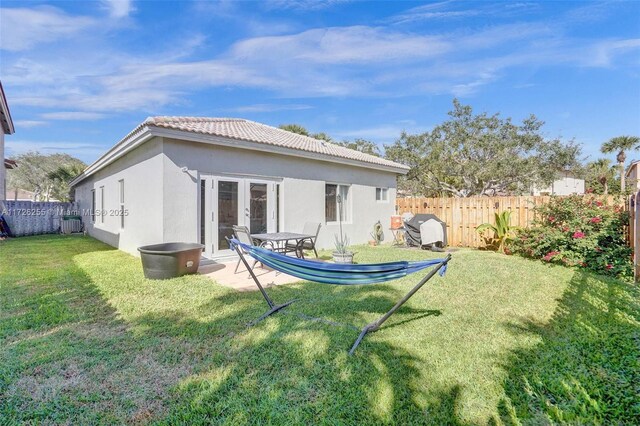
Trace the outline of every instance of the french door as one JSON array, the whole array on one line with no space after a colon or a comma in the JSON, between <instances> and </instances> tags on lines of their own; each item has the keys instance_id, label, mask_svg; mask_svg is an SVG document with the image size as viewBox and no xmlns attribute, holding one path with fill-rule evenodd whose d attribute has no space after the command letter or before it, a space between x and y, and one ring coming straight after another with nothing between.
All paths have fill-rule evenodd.
<instances>
[{"instance_id":1,"label":"french door","mask_svg":"<svg viewBox=\"0 0 640 426\"><path fill-rule=\"evenodd\" d=\"M200 184L200 238L205 247L205 256L210 257L222 257L232 254L226 239L232 237L234 225L247 226L251 234L270 232L275 232L277 227L277 215L276 182L272 181L250 178L201 175Z\"/></svg>"}]
</instances>

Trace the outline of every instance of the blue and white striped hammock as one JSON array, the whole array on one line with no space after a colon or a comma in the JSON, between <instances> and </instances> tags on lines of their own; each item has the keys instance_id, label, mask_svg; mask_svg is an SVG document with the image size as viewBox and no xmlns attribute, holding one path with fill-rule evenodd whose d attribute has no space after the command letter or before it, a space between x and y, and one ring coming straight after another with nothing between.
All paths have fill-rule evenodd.
<instances>
[{"instance_id":1,"label":"blue and white striped hammock","mask_svg":"<svg viewBox=\"0 0 640 426\"><path fill-rule=\"evenodd\" d=\"M401 261L373 264L340 264L306 260L280 254L263 248L242 243L236 239L230 239L231 248L235 250L237 245L257 261L275 270L306 280L320 283L342 285L356 285L380 283L400 278L436 265L443 264L439 271L441 277L445 274L447 266L446 259L434 259L419 261Z\"/></svg>"}]
</instances>

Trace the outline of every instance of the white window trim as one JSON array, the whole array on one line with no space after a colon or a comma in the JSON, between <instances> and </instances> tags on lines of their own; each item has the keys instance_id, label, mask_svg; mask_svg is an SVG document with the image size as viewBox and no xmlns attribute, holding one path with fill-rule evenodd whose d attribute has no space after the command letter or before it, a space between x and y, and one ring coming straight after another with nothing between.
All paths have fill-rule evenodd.
<instances>
[{"instance_id":1,"label":"white window trim","mask_svg":"<svg viewBox=\"0 0 640 426\"><path fill-rule=\"evenodd\" d=\"M352 185L348 184L333 182L325 182L325 193L324 195L326 204L326 185L336 185L338 195L340 192L339 186L344 186L348 187L348 204L346 212L348 219L343 219L341 224L352 224L352 203L351 201L353 196L351 191ZM332 221L327 221L325 216L325 225L337 225L340 223L338 220Z\"/></svg>"},{"instance_id":2,"label":"white window trim","mask_svg":"<svg viewBox=\"0 0 640 426\"><path fill-rule=\"evenodd\" d=\"M385 187L377 187L375 188L375 192L376 202L379 203L388 204L389 202L389 188ZM380 189L382 194L382 190L386 196L384 199L377 200L377 193L378 189Z\"/></svg>"},{"instance_id":3,"label":"white window trim","mask_svg":"<svg viewBox=\"0 0 640 426\"><path fill-rule=\"evenodd\" d=\"M91 223L94 224L96 223L96 219L97 201L97 196L96 191L95 189L91 189L91 210L92 208L91 215Z\"/></svg>"},{"instance_id":4,"label":"white window trim","mask_svg":"<svg viewBox=\"0 0 640 426\"><path fill-rule=\"evenodd\" d=\"M118 182L119 186L119 190L120 222L120 229L122 232L125 228L125 204L124 183L124 179L120 179Z\"/></svg>"},{"instance_id":5,"label":"white window trim","mask_svg":"<svg viewBox=\"0 0 640 426\"><path fill-rule=\"evenodd\" d=\"M105 205L104 207L105 201L105 194L104 186L100 186L100 225L104 225L105 211Z\"/></svg>"}]
</instances>

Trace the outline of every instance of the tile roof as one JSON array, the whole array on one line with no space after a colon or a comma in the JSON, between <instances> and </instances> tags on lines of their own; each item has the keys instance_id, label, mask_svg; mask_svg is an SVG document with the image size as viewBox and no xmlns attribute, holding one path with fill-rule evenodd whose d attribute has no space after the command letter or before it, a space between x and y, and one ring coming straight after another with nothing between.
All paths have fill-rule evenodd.
<instances>
[{"instance_id":1,"label":"tile roof","mask_svg":"<svg viewBox=\"0 0 640 426\"><path fill-rule=\"evenodd\" d=\"M248 120L235 118L182 117L160 117L148 117L141 126L164 128L247 141L313 153L376 165L408 170L408 167L398 163L331 143Z\"/></svg>"}]
</instances>

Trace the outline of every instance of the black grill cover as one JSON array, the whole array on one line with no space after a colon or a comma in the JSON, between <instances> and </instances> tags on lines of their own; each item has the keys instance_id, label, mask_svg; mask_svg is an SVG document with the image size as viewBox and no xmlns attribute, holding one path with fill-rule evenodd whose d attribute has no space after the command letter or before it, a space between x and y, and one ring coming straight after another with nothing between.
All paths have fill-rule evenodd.
<instances>
[{"instance_id":1,"label":"black grill cover","mask_svg":"<svg viewBox=\"0 0 640 426\"><path fill-rule=\"evenodd\" d=\"M443 232L445 241L442 242L442 247L446 246L447 244L446 223L441 220L436 216L432 214L417 214L409 220L404 223L406 240L408 246L420 247L422 246L421 242L420 225L425 222L431 219L434 219L442 224L443 228Z\"/></svg>"}]
</instances>

